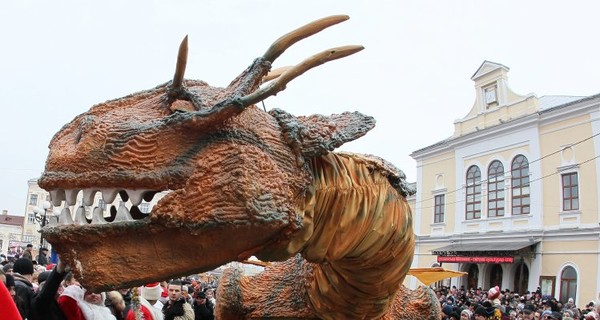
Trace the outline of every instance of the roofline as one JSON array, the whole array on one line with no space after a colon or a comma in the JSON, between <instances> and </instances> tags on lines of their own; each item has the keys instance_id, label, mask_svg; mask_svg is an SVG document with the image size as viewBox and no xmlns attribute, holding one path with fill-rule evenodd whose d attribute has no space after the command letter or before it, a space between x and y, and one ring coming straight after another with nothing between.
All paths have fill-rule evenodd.
<instances>
[{"instance_id":1,"label":"roofline","mask_svg":"<svg viewBox=\"0 0 600 320\"><path fill-rule=\"evenodd\" d=\"M414 159L415 154L446 145L447 145L451 142L464 138L493 129L498 129L499 126L504 126L509 124L513 124L517 121L522 120L527 117L533 115L540 115L551 112L584 102L600 98L600 93L598 93L593 95L584 97L580 99L562 104L556 106L548 109L540 110L534 113L510 120L500 124L482 129L478 131L474 131L457 137L451 137L437 142L430 145L414 151L409 155Z\"/></svg>"}]
</instances>

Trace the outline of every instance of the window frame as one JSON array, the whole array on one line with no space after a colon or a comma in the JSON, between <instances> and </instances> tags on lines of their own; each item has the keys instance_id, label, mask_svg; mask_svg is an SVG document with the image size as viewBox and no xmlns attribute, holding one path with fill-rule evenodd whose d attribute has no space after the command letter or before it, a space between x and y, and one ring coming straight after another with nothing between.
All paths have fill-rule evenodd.
<instances>
[{"instance_id":1,"label":"window frame","mask_svg":"<svg viewBox=\"0 0 600 320\"><path fill-rule=\"evenodd\" d=\"M580 274L574 266L570 265L566 265L561 269L560 274L560 286L558 296L562 298L563 296L568 298L571 297L576 300L577 296L578 286L578 281ZM575 278L567 278L563 277L564 274L569 268L572 269L575 274ZM574 293L571 293L569 288L571 283L575 283ZM565 290L565 280L566 282L566 293Z\"/></svg>"},{"instance_id":2,"label":"window frame","mask_svg":"<svg viewBox=\"0 0 600 320\"><path fill-rule=\"evenodd\" d=\"M465 189L465 220L474 220L481 219L481 171L477 165L473 165L468 168L465 176L466 180ZM471 196L472 200L473 201L469 201ZM472 209L468 208L472 205ZM471 172L472 169L475 172Z\"/></svg>"},{"instance_id":3,"label":"window frame","mask_svg":"<svg viewBox=\"0 0 600 320\"><path fill-rule=\"evenodd\" d=\"M434 196L434 223L444 223L445 221L445 194L439 194Z\"/></svg>"},{"instance_id":4,"label":"window frame","mask_svg":"<svg viewBox=\"0 0 600 320\"><path fill-rule=\"evenodd\" d=\"M524 155L520 154L515 156L511 162L511 215L524 215L531 214L531 194L529 172L529 161ZM521 161L517 164L517 159L522 158L526 161ZM519 208L521 212L515 213L515 208ZM528 204L523 204L523 199L527 199ZM526 187L528 191L525 195L523 191ZM518 204L515 206L515 200L518 200ZM517 189L519 190L518 195L515 195ZM527 212L524 212L524 208L527 208ZM526 163L526 166L521 164Z\"/></svg>"},{"instance_id":5,"label":"window frame","mask_svg":"<svg viewBox=\"0 0 600 320\"><path fill-rule=\"evenodd\" d=\"M579 211L581 204L579 194L580 187L579 182L578 171L573 171L571 172L565 172L560 174L561 182L561 207L563 212L568 212ZM576 184L570 184L567 186L565 186L565 177L571 176L570 181L574 175L576 179ZM570 194L569 198L565 196L565 192L568 187L568 189ZM573 209L573 202L575 199L577 202L577 207ZM568 200L571 206L568 209L565 205ZM577 195L573 196L573 188L575 188L575 194Z\"/></svg>"},{"instance_id":6,"label":"window frame","mask_svg":"<svg viewBox=\"0 0 600 320\"><path fill-rule=\"evenodd\" d=\"M498 88L497 83L494 83L483 88L483 95L484 103L487 109L488 108L493 107L498 105ZM493 94L493 100L489 100L488 98L488 94Z\"/></svg>"},{"instance_id":7,"label":"window frame","mask_svg":"<svg viewBox=\"0 0 600 320\"><path fill-rule=\"evenodd\" d=\"M37 206L38 204L38 195L36 194L30 194L29 199L29 205L33 206Z\"/></svg>"},{"instance_id":8,"label":"window frame","mask_svg":"<svg viewBox=\"0 0 600 320\"><path fill-rule=\"evenodd\" d=\"M493 160L488 167L487 190L487 217L502 217L506 214L505 206L505 202L506 192L505 188L504 167L501 161L497 160ZM491 208L491 203L495 203L495 208ZM498 196L499 192L503 193L501 197ZM497 164L496 168L492 167ZM494 195L493 200L491 195ZM497 168L501 170L495 169ZM501 211L501 213L497 212Z\"/></svg>"}]
</instances>

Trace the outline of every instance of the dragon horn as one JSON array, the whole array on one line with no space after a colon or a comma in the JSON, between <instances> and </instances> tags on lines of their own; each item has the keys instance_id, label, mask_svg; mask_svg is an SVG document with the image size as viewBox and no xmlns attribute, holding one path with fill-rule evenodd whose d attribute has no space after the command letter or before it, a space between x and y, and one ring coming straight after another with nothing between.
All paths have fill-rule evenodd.
<instances>
[{"instance_id":1,"label":"dragon horn","mask_svg":"<svg viewBox=\"0 0 600 320\"><path fill-rule=\"evenodd\" d=\"M273 43L263 55L263 58L271 63L281 55L284 51L297 42L303 39L313 35L329 27L349 19L349 16L345 15L335 15L316 20L308 24L294 30L282 36Z\"/></svg>"},{"instance_id":2,"label":"dragon horn","mask_svg":"<svg viewBox=\"0 0 600 320\"><path fill-rule=\"evenodd\" d=\"M264 87L257 90L245 96L238 99L239 103L244 106L249 106L265 99L270 96L272 96L285 89L286 85L292 80L307 71L315 67L323 64L327 62L345 57L360 51L364 48L358 45L349 45L351 46L346 46L329 49L310 57L299 64L287 69L273 81Z\"/></svg>"},{"instance_id":3,"label":"dragon horn","mask_svg":"<svg viewBox=\"0 0 600 320\"><path fill-rule=\"evenodd\" d=\"M177 89L181 87L183 82L185 70L187 62L188 50L188 36L186 35L180 45L177 58L176 68L172 84L172 89Z\"/></svg>"}]
</instances>

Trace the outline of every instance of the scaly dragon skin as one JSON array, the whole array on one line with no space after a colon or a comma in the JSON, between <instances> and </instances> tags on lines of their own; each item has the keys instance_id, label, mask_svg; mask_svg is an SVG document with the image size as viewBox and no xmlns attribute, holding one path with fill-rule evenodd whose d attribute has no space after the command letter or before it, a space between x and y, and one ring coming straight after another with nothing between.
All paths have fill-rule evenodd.
<instances>
[{"instance_id":1,"label":"scaly dragon skin","mask_svg":"<svg viewBox=\"0 0 600 320\"><path fill-rule=\"evenodd\" d=\"M412 293L401 286L412 260L414 245L411 213L405 198L409 191L403 174L392 165L376 157L331 152L344 143L359 138L375 126L374 118L356 112L337 115L297 117L280 110L263 111L254 105L284 89L287 83L311 68L362 50L361 46L347 46L326 50L293 67L270 71L272 62L294 43L337 23L347 20L348 16L333 16L318 20L281 37L226 88L210 87L206 82L183 79L187 54L187 36L181 44L174 80L155 88L96 105L64 126L51 140L45 170L38 184L50 192L54 205L66 204L58 223L44 228L43 235L74 270L77 278L87 289L97 291L141 285L146 283L211 270L228 262L244 260L254 255L265 261L287 261L268 268L260 276L260 281L250 281L235 273L224 277L218 291L218 319L423 319L440 316L439 305L426 288ZM87 208L74 206L77 195L82 190L85 205L92 205L95 192L101 191L106 202L111 203L118 193L133 205L130 211L123 207L107 221L100 210L94 209L91 224L84 218ZM155 193L170 190L146 216L136 208L143 199L150 201ZM285 294L262 295L271 288L296 297L290 301ZM262 297L274 297L259 309L254 303Z\"/></svg>"}]
</instances>

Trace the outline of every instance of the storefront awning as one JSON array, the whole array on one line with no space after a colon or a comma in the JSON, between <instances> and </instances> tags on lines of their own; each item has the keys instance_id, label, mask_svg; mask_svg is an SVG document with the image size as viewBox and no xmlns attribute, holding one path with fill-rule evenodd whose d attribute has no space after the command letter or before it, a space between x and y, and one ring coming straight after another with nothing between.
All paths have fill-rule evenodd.
<instances>
[{"instance_id":1,"label":"storefront awning","mask_svg":"<svg viewBox=\"0 0 600 320\"><path fill-rule=\"evenodd\" d=\"M469 274L465 272L462 272L446 269L439 267L435 267L431 268L411 268L407 274L415 277L425 285L427 286L435 282L445 279L453 277L459 277Z\"/></svg>"},{"instance_id":2,"label":"storefront awning","mask_svg":"<svg viewBox=\"0 0 600 320\"><path fill-rule=\"evenodd\" d=\"M526 241L522 242L499 242L477 243L455 243L432 250L433 255L449 256L456 255L500 255L511 255L516 253L516 252L538 243L540 241Z\"/></svg>"}]
</instances>

